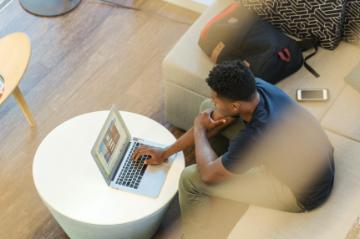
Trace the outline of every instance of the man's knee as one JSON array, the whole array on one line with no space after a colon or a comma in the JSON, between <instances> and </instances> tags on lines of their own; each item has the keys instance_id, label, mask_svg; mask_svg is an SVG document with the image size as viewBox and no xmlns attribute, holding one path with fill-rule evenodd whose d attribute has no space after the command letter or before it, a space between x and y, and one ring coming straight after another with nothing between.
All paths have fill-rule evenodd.
<instances>
[{"instance_id":1,"label":"man's knee","mask_svg":"<svg viewBox=\"0 0 360 239\"><path fill-rule=\"evenodd\" d=\"M179 187L180 189L184 189L188 191L198 186L202 182L198 170L196 163L187 167L182 171L179 182Z\"/></svg>"},{"instance_id":2,"label":"man's knee","mask_svg":"<svg viewBox=\"0 0 360 239\"><path fill-rule=\"evenodd\" d=\"M213 104L211 99L208 98L206 99L200 104L199 111L202 112L209 109L214 110L215 108L214 104Z\"/></svg>"},{"instance_id":3,"label":"man's knee","mask_svg":"<svg viewBox=\"0 0 360 239\"><path fill-rule=\"evenodd\" d=\"M221 131L221 134L227 138L228 139L234 139L245 126L242 120L238 118L237 122L236 122L228 127ZM214 110L215 110L215 107L211 99L209 98L208 98L203 101L202 102L200 106L200 112L202 112L209 109Z\"/></svg>"}]
</instances>

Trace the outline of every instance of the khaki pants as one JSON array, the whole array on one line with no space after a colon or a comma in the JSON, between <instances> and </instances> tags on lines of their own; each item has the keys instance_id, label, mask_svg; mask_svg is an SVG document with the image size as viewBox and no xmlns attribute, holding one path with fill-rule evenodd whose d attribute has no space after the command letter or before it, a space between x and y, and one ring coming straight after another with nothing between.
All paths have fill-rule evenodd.
<instances>
[{"instance_id":1,"label":"khaki pants","mask_svg":"<svg viewBox=\"0 0 360 239\"><path fill-rule=\"evenodd\" d=\"M250 204L280 210L292 212L303 212L304 210L302 206L298 204L296 199L290 188L280 181L263 165L256 166L243 173L223 182L215 184L206 184L202 182L196 165L192 165L185 168L181 175L179 183L179 201L180 205L184 238L226 238L228 234Z\"/></svg>"}]
</instances>

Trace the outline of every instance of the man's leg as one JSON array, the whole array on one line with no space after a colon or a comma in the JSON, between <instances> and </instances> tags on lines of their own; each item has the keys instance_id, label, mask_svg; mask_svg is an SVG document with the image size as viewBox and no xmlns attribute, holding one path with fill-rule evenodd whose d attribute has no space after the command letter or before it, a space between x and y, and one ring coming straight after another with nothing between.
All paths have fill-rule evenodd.
<instances>
[{"instance_id":1,"label":"man's leg","mask_svg":"<svg viewBox=\"0 0 360 239\"><path fill-rule=\"evenodd\" d=\"M202 222L205 227L207 227L219 218L216 218L216 212L213 217L210 214L215 211L220 211L222 212L227 211L232 212L226 215L232 219L226 220L228 221L237 222L240 217L248 208L248 204L243 204L229 200L225 200L220 198L211 198L205 194L199 195L201 194L189 193L194 189L190 185L201 185L201 180L199 177L196 166L193 165L186 168L183 173L182 178L191 179L192 183L188 180L183 180L184 184L183 183L179 190L183 193L179 193L180 203L180 207L185 209L182 212L182 219L187 217L186 215L188 211L192 212L190 216L188 220L181 220L184 222L192 220ZM243 129L243 123L241 122L227 128L228 130L227 137L221 134L218 135L209 139L211 146L217 155L222 155L227 151L229 143L229 135L233 136L237 134L242 127ZM207 235L197 235L196 232L201 230L193 230L186 226L182 228L189 228L190 231L189 238L204 238L202 237L211 238L222 238L218 228L216 235L211 235L211 233ZM202 112L209 109L216 109L212 103L211 99L207 99L202 102L199 111ZM202 213L194 213L192 209L199 208L194 211L200 211L201 206L193 206L190 204L197 204L197 201L201 201L202 208L207 211L204 218L202 218ZM230 225L230 223L226 226L222 226L221 228L226 235L234 225ZM220 220L226 221L224 215ZM207 208L211 208L211 210L207 210ZM208 232L212 230L204 230ZM238 213L235 212L237 208ZM191 225L191 222L187 223Z\"/></svg>"},{"instance_id":2,"label":"man's leg","mask_svg":"<svg viewBox=\"0 0 360 239\"><path fill-rule=\"evenodd\" d=\"M251 204L281 210L295 212L300 212L304 210L298 205L295 197L289 188L274 177L262 166L251 169L245 173L237 177L218 184L209 185L202 182L195 164L184 169L179 182L179 198L183 228L185 238L211 238L216 235L219 239L219 228L227 229L226 233L230 233L231 228L235 225L244 211L244 204ZM230 200L238 202L238 204L232 203L234 207L226 211L218 211L214 210L214 205L211 200L214 196L223 200L216 200L221 203L231 202ZM211 223L212 218L219 218L215 225ZM215 208L226 208L220 205Z\"/></svg>"},{"instance_id":3,"label":"man's leg","mask_svg":"<svg viewBox=\"0 0 360 239\"><path fill-rule=\"evenodd\" d=\"M179 188L179 200L181 212L182 231L185 239L191 238L192 239L203 239L201 238L213 239L226 238L231 230L244 212L247 210L248 206L247 204L212 197L204 192L202 191L206 191L203 187L204 185L199 176L196 165L191 165L184 170L181 176ZM220 212L222 216L218 216Z\"/></svg>"}]
</instances>

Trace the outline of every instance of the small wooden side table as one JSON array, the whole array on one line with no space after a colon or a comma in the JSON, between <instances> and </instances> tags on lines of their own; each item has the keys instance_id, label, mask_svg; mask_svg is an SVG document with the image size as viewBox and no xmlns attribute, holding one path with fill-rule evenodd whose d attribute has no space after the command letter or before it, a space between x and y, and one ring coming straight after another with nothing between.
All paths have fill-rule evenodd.
<instances>
[{"instance_id":1,"label":"small wooden side table","mask_svg":"<svg viewBox=\"0 0 360 239\"><path fill-rule=\"evenodd\" d=\"M35 127L35 122L31 112L20 90L18 85L27 67L31 54L31 45L29 37L26 34L17 32L19 33L13 33L0 38L0 75L4 78L5 84L5 88L3 93L0 99L0 106L10 95L14 96L22 111L26 119L31 127Z\"/></svg>"}]
</instances>

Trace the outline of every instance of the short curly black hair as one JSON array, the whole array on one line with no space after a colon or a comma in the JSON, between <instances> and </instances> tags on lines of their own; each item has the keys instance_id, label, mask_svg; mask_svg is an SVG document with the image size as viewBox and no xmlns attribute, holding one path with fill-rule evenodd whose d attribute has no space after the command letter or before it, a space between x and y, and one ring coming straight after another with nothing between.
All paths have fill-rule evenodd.
<instances>
[{"instance_id":1,"label":"short curly black hair","mask_svg":"<svg viewBox=\"0 0 360 239\"><path fill-rule=\"evenodd\" d=\"M250 101L255 93L256 89L255 77L247 66L242 63L242 61L229 61L216 65L210 72L208 77L206 81L210 88L214 91L221 97L226 98L231 100Z\"/></svg>"}]
</instances>

